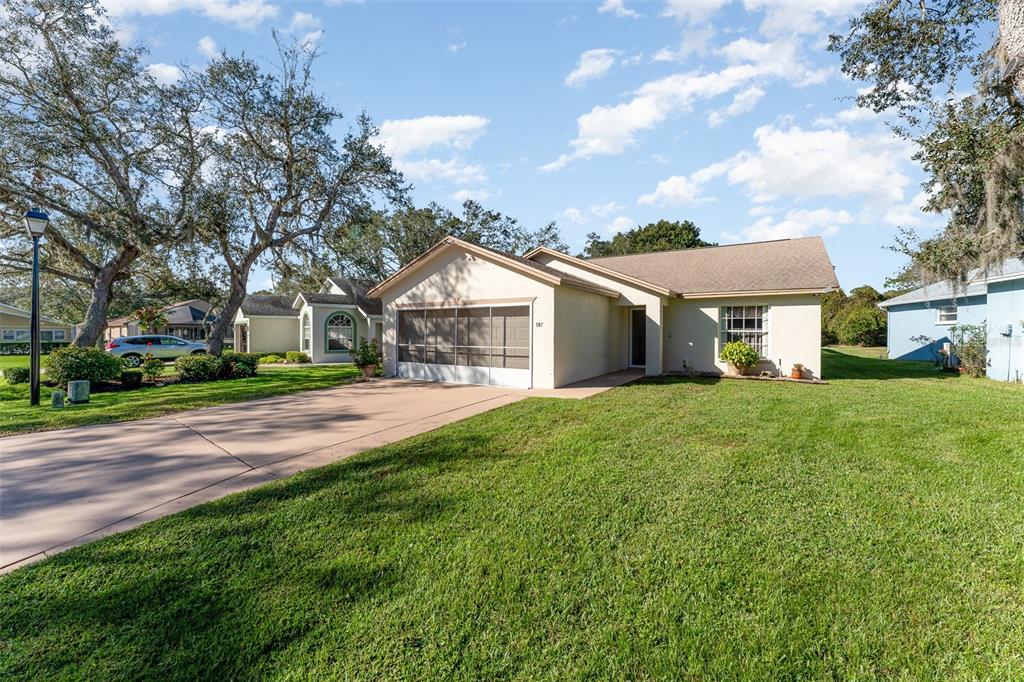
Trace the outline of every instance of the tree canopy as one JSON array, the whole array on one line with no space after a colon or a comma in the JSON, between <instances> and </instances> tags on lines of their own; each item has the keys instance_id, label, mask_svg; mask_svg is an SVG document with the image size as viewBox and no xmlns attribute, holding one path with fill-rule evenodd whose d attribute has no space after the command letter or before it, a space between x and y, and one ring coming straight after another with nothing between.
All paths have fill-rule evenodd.
<instances>
[{"instance_id":1,"label":"tree canopy","mask_svg":"<svg viewBox=\"0 0 1024 682\"><path fill-rule=\"evenodd\" d=\"M716 245L700 239L700 229L689 220L679 221L662 220L617 233L610 240L604 240L596 233L588 234L582 256L589 257L614 256L711 246Z\"/></svg>"}]
</instances>

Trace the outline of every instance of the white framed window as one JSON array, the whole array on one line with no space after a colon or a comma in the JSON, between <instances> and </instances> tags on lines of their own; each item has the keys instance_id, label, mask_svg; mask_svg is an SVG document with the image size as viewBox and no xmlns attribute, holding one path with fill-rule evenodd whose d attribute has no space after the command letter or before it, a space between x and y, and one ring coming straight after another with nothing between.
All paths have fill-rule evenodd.
<instances>
[{"instance_id":1,"label":"white framed window","mask_svg":"<svg viewBox=\"0 0 1024 682\"><path fill-rule=\"evenodd\" d=\"M12 342L16 342L29 341L31 337L29 329L4 329L1 337L3 341Z\"/></svg>"},{"instance_id":2,"label":"white framed window","mask_svg":"<svg viewBox=\"0 0 1024 682\"><path fill-rule=\"evenodd\" d=\"M735 341L744 341L757 351L760 357L767 357L768 351L768 320L769 306L724 306L719 309L720 319L719 355L727 343Z\"/></svg>"},{"instance_id":3,"label":"white framed window","mask_svg":"<svg viewBox=\"0 0 1024 682\"><path fill-rule=\"evenodd\" d=\"M311 316L308 312L303 315L301 334L301 350L308 353L311 349Z\"/></svg>"},{"instance_id":4,"label":"white framed window","mask_svg":"<svg viewBox=\"0 0 1024 682\"><path fill-rule=\"evenodd\" d=\"M958 309L956 305L950 305L937 308L937 318L936 323L939 324L951 325L956 323L958 318Z\"/></svg>"},{"instance_id":5,"label":"white framed window","mask_svg":"<svg viewBox=\"0 0 1024 682\"><path fill-rule=\"evenodd\" d=\"M61 329L59 330L52 330L52 341L66 341L66 330Z\"/></svg>"},{"instance_id":6,"label":"white framed window","mask_svg":"<svg viewBox=\"0 0 1024 682\"><path fill-rule=\"evenodd\" d=\"M336 312L328 317L325 324L326 332L326 352L339 352L348 351L354 349L355 325L354 320L348 313Z\"/></svg>"}]
</instances>

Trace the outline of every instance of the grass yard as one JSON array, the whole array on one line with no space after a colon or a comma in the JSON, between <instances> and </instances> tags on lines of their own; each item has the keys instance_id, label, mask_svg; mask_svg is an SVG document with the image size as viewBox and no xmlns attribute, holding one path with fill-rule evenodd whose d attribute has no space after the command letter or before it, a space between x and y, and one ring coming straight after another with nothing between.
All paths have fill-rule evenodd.
<instances>
[{"instance_id":1,"label":"grass yard","mask_svg":"<svg viewBox=\"0 0 1024 682\"><path fill-rule=\"evenodd\" d=\"M193 384L174 384L157 387L144 387L139 390L92 394L89 403L82 405L70 405L60 409L50 408L50 387L41 386L41 407L29 407L29 384L9 385L0 378L0 436L29 431L37 431L92 424L134 420L197 408L256 399L334 386L360 375L360 370L352 365L318 365L306 364L282 366L261 365L257 377ZM22 359L27 367L28 356L0 356L0 361L7 361L12 357ZM174 368L169 366L166 372L171 373Z\"/></svg>"},{"instance_id":2,"label":"grass yard","mask_svg":"<svg viewBox=\"0 0 1024 682\"><path fill-rule=\"evenodd\" d=\"M580 679L1024 679L1024 387L938 374L925 363L894 363L832 349L825 350L828 386L683 378L641 382L581 401L532 398L342 462L210 503L68 552L0 578L0 677L7 679Z\"/></svg>"},{"instance_id":3,"label":"grass yard","mask_svg":"<svg viewBox=\"0 0 1024 682\"><path fill-rule=\"evenodd\" d=\"M11 367L24 367L28 368L30 365L30 357L27 355L0 355L0 370L1 370ZM45 360L47 356L42 354L41 359Z\"/></svg>"}]
</instances>

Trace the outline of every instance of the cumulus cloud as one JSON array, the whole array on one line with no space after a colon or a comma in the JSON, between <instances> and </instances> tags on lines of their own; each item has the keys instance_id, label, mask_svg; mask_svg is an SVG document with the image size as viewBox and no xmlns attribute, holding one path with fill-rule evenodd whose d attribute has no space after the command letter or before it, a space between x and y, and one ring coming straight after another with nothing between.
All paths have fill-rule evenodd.
<instances>
[{"instance_id":1,"label":"cumulus cloud","mask_svg":"<svg viewBox=\"0 0 1024 682\"><path fill-rule=\"evenodd\" d=\"M310 48L315 47L319 42L323 36L322 23L320 19L311 13L303 11L295 11L289 24L286 29L287 32L294 36L303 47Z\"/></svg>"},{"instance_id":2,"label":"cumulus cloud","mask_svg":"<svg viewBox=\"0 0 1024 682\"><path fill-rule=\"evenodd\" d=\"M604 230L606 234L611 235L624 231L632 229L636 226L636 222L631 218L624 216L619 216L605 226Z\"/></svg>"},{"instance_id":3,"label":"cumulus cloud","mask_svg":"<svg viewBox=\"0 0 1024 682\"><path fill-rule=\"evenodd\" d=\"M218 54L218 46L211 36L208 35L203 37L198 41L197 48L201 54L209 58L215 58Z\"/></svg>"},{"instance_id":4,"label":"cumulus cloud","mask_svg":"<svg viewBox=\"0 0 1024 682\"><path fill-rule=\"evenodd\" d=\"M219 21L247 29L255 29L264 21L276 17L280 9L277 5L261 0L147 0L143 2L128 0L104 0L103 4L108 13L114 17L137 15L147 15L164 16L179 11L189 11Z\"/></svg>"},{"instance_id":5,"label":"cumulus cloud","mask_svg":"<svg viewBox=\"0 0 1024 682\"><path fill-rule=\"evenodd\" d=\"M608 13L614 14L615 16L627 18L640 18L642 15L635 11L626 7L624 0L605 0L598 8L598 12L603 14Z\"/></svg>"},{"instance_id":6,"label":"cumulus cloud","mask_svg":"<svg viewBox=\"0 0 1024 682\"><path fill-rule=\"evenodd\" d=\"M451 195L453 199L461 203L470 200L481 202L489 198L491 194L489 191L481 189L464 189L458 191Z\"/></svg>"},{"instance_id":7,"label":"cumulus cloud","mask_svg":"<svg viewBox=\"0 0 1024 682\"><path fill-rule=\"evenodd\" d=\"M764 18L759 30L763 34L770 37L803 34L821 34L826 33L821 22L834 23L844 20L856 12L862 10L865 4L865 0L823 0L812 2L805 0L744 0L744 6L749 11L764 11Z\"/></svg>"},{"instance_id":8,"label":"cumulus cloud","mask_svg":"<svg viewBox=\"0 0 1024 682\"><path fill-rule=\"evenodd\" d=\"M591 204L588 208L590 214L597 217L606 217L624 208L622 205L615 201L610 201L610 202L598 204Z\"/></svg>"},{"instance_id":9,"label":"cumulus cloud","mask_svg":"<svg viewBox=\"0 0 1024 682\"><path fill-rule=\"evenodd\" d=\"M452 116L426 116L410 119L385 120L381 125L378 140L392 156L403 157L416 152L420 152L436 147L445 147L457 150L467 150L482 135L489 123L489 118L472 115L456 115Z\"/></svg>"},{"instance_id":10,"label":"cumulus cloud","mask_svg":"<svg viewBox=\"0 0 1024 682\"><path fill-rule=\"evenodd\" d=\"M760 99L764 96L765 92L763 89L757 86L752 86L737 93L730 104L726 107L714 110L708 115L708 120L709 126L713 128L719 126L727 120L748 112L752 111Z\"/></svg>"},{"instance_id":11,"label":"cumulus cloud","mask_svg":"<svg viewBox=\"0 0 1024 682\"><path fill-rule=\"evenodd\" d=\"M707 52L715 32L713 28L709 26L684 30L678 48L663 48L655 53L652 57L653 62L682 62L691 54L703 55Z\"/></svg>"},{"instance_id":12,"label":"cumulus cloud","mask_svg":"<svg viewBox=\"0 0 1024 682\"><path fill-rule=\"evenodd\" d=\"M448 160L430 159L411 160L397 159L394 162L397 169L410 179L424 181L445 181L460 185L469 184L478 184L486 181L488 177L483 167L477 164L466 163L458 159L453 158Z\"/></svg>"},{"instance_id":13,"label":"cumulus cloud","mask_svg":"<svg viewBox=\"0 0 1024 682\"><path fill-rule=\"evenodd\" d=\"M854 221L852 215L844 210L835 210L824 208L811 210L800 209L788 211L782 219L778 220L770 216L763 217L745 228L739 233L723 232L722 235L725 240L733 242L742 241L758 241L804 237L814 235L834 235L841 227Z\"/></svg>"},{"instance_id":14,"label":"cumulus cloud","mask_svg":"<svg viewBox=\"0 0 1024 682\"><path fill-rule=\"evenodd\" d=\"M571 150L541 167L542 172L561 169L574 160L590 158L596 155L618 155L636 142L637 135L660 124L671 116L691 111L696 102L712 99L760 82L776 79L785 80L799 87L822 82L831 72L810 68L800 60L796 42L789 40L763 43L744 38L727 44L720 52L729 64L721 70L708 73L693 71L672 75L644 84L634 92L629 100L615 105L598 106L577 118L577 137L570 142ZM738 106L748 105L754 94L752 90Z\"/></svg>"},{"instance_id":15,"label":"cumulus cloud","mask_svg":"<svg viewBox=\"0 0 1024 682\"><path fill-rule=\"evenodd\" d=\"M575 225L581 225L587 223L588 219L583 211L575 207L570 207L561 212L560 217L564 220Z\"/></svg>"},{"instance_id":16,"label":"cumulus cloud","mask_svg":"<svg viewBox=\"0 0 1024 682\"><path fill-rule=\"evenodd\" d=\"M680 22L689 23L699 23L708 21L715 12L732 0L667 0L660 16L674 18Z\"/></svg>"},{"instance_id":17,"label":"cumulus cloud","mask_svg":"<svg viewBox=\"0 0 1024 682\"><path fill-rule=\"evenodd\" d=\"M159 84L168 85L175 83L182 78L183 72L178 66L161 63L156 63L145 67L150 74Z\"/></svg>"},{"instance_id":18,"label":"cumulus cloud","mask_svg":"<svg viewBox=\"0 0 1024 682\"><path fill-rule=\"evenodd\" d=\"M621 51L607 48L599 48L585 51L580 56L575 69L569 73L565 80L565 86L578 86L588 81L598 79L606 75L614 65Z\"/></svg>"}]
</instances>

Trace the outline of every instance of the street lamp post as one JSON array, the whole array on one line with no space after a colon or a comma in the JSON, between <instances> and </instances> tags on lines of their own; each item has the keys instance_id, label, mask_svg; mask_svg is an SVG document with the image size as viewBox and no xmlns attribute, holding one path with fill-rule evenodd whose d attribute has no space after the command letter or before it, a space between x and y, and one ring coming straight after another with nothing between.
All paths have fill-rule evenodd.
<instances>
[{"instance_id":1,"label":"street lamp post","mask_svg":"<svg viewBox=\"0 0 1024 682\"><path fill-rule=\"evenodd\" d=\"M33 209L26 212L24 216L25 226L33 242L33 267L32 271L30 341L30 405L39 406L40 366L40 324L39 301L39 241L45 232L49 219L46 213L38 209Z\"/></svg>"}]
</instances>

